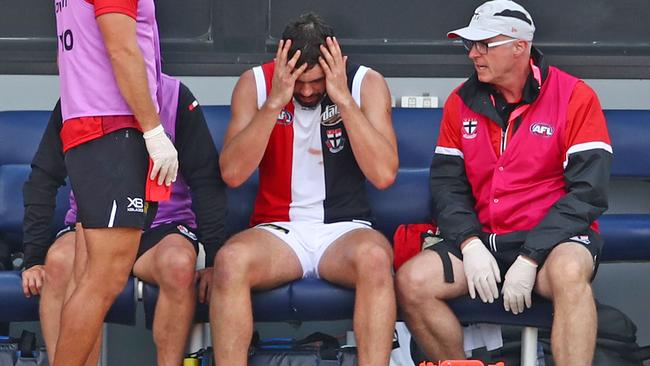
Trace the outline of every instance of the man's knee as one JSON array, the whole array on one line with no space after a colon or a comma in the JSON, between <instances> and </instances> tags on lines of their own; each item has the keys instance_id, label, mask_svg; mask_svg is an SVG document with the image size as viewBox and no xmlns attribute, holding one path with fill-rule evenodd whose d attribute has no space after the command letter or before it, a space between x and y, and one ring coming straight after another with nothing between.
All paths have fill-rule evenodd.
<instances>
[{"instance_id":1,"label":"man's knee","mask_svg":"<svg viewBox=\"0 0 650 366\"><path fill-rule=\"evenodd\" d=\"M397 296L400 306L407 307L417 305L424 301L428 301L434 298L438 297L435 284L436 278L435 272L441 269L435 268L436 263L432 261L426 261L425 258L416 258L401 266L396 275L395 283Z\"/></svg>"},{"instance_id":2,"label":"man's knee","mask_svg":"<svg viewBox=\"0 0 650 366\"><path fill-rule=\"evenodd\" d=\"M248 278L253 260L252 261L253 254L249 245L234 238L234 239L226 243L217 253L214 260L213 285L218 288L226 286L234 281L239 281Z\"/></svg>"},{"instance_id":3,"label":"man's knee","mask_svg":"<svg viewBox=\"0 0 650 366\"><path fill-rule=\"evenodd\" d=\"M162 291L168 290L175 291L191 288L194 284L196 261L196 256L194 251L191 247L180 251L178 247L174 247L159 254L156 260L156 264L159 274L160 281L159 285Z\"/></svg>"},{"instance_id":4,"label":"man's knee","mask_svg":"<svg viewBox=\"0 0 650 366\"><path fill-rule=\"evenodd\" d=\"M558 291L568 291L572 292L584 288L588 288L592 277L594 264L590 254L585 248L578 244L570 243L566 243L554 248L544 264L542 269L546 271L546 275L551 289L555 294Z\"/></svg>"},{"instance_id":5,"label":"man's knee","mask_svg":"<svg viewBox=\"0 0 650 366\"><path fill-rule=\"evenodd\" d=\"M70 243L61 243L64 245L53 245L47 253L45 265L45 280L49 289L61 288L65 289L71 276L74 259L74 242Z\"/></svg>"},{"instance_id":6,"label":"man's knee","mask_svg":"<svg viewBox=\"0 0 650 366\"><path fill-rule=\"evenodd\" d=\"M379 275L386 274L390 275L392 263L392 251L389 245L383 237L379 238L374 235L367 238L359 243L356 252L354 262L360 275L370 275L375 274Z\"/></svg>"}]
</instances>

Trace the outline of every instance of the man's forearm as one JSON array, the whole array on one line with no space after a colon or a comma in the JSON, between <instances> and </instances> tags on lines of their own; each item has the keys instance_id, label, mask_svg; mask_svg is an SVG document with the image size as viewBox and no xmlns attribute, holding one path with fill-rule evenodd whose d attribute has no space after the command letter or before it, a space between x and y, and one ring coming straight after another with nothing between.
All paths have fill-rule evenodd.
<instances>
[{"instance_id":1,"label":"man's forearm","mask_svg":"<svg viewBox=\"0 0 650 366\"><path fill-rule=\"evenodd\" d=\"M386 188L394 181L399 164L397 150L368 120L359 107L353 102L338 106L349 138L351 147L357 162L361 170L369 181L379 188Z\"/></svg>"}]
</instances>

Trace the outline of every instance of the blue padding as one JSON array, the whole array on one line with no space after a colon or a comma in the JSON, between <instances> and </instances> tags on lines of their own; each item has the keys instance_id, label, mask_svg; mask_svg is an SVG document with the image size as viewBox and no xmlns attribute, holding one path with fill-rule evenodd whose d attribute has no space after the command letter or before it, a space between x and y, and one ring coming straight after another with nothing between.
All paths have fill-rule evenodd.
<instances>
[{"instance_id":1,"label":"blue padding","mask_svg":"<svg viewBox=\"0 0 650 366\"><path fill-rule=\"evenodd\" d=\"M22 288L22 280L20 272L14 271L0 271L0 322L29 321L35 321L39 320L39 314L38 310L39 302L39 297L34 297L26 298L23 293Z\"/></svg>"},{"instance_id":2,"label":"blue padding","mask_svg":"<svg viewBox=\"0 0 650 366\"><path fill-rule=\"evenodd\" d=\"M312 320L330 320L351 319L354 306L354 291L334 285L328 282L316 279L302 279L292 283L291 288L291 301L292 305L295 310L297 320L305 321Z\"/></svg>"},{"instance_id":3,"label":"blue padding","mask_svg":"<svg viewBox=\"0 0 650 366\"><path fill-rule=\"evenodd\" d=\"M122 292L118 296L107 314L105 321L111 323L127 325L135 325L136 321L136 309L137 301L135 289L137 279L134 277L129 277L126 285Z\"/></svg>"},{"instance_id":4,"label":"blue padding","mask_svg":"<svg viewBox=\"0 0 650 366\"><path fill-rule=\"evenodd\" d=\"M0 113L0 165L11 164L29 164L34 156L48 121L50 115L50 111L6 111Z\"/></svg>"},{"instance_id":5,"label":"blue padding","mask_svg":"<svg viewBox=\"0 0 650 366\"><path fill-rule=\"evenodd\" d=\"M534 294L532 302L533 306L529 309L525 309L523 313L517 315L504 311L503 298L501 297L491 304L481 302L478 298L473 300L469 296L465 296L452 300L448 302L450 306L462 324L483 323L487 323L511 325L528 326L543 328L550 328L553 320L553 308L551 302Z\"/></svg>"},{"instance_id":6,"label":"blue padding","mask_svg":"<svg viewBox=\"0 0 650 366\"><path fill-rule=\"evenodd\" d=\"M21 248L22 234L22 222L24 214L24 208L22 196L22 188L24 183L27 179L31 170L29 164L11 164L9 165L0 165L0 231L8 235L6 238L15 238L9 242L15 248ZM69 206L68 196L70 188L67 184L59 190L57 197L55 215L52 225L52 230L53 234L62 227L65 214Z\"/></svg>"},{"instance_id":7,"label":"blue padding","mask_svg":"<svg viewBox=\"0 0 650 366\"><path fill-rule=\"evenodd\" d=\"M258 177L257 172L239 187L227 189L227 202L228 210L226 228L226 232L228 236L235 234L249 227L250 217L251 217L254 204L254 199L256 195L258 187Z\"/></svg>"},{"instance_id":8,"label":"blue padding","mask_svg":"<svg viewBox=\"0 0 650 366\"><path fill-rule=\"evenodd\" d=\"M601 260L606 261L646 261L650 260L650 214L614 214L610 215L603 215L599 220L600 226L600 230L604 239L604 246Z\"/></svg>"},{"instance_id":9,"label":"blue padding","mask_svg":"<svg viewBox=\"0 0 650 366\"><path fill-rule=\"evenodd\" d=\"M38 310L39 302L39 296L28 298L23 295L21 273L17 271L0 271L0 322L39 321L39 314ZM135 279L131 277L121 294L120 294L111 308L106 318L106 322L128 325L135 325L135 316L136 302L134 289Z\"/></svg>"},{"instance_id":10,"label":"blue padding","mask_svg":"<svg viewBox=\"0 0 650 366\"><path fill-rule=\"evenodd\" d=\"M392 113L394 126L398 142L398 149L400 164L400 169L421 168L429 168L436 147L442 114L442 109L425 109L393 108Z\"/></svg>"},{"instance_id":11,"label":"blue padding","mask_svg":"<svg viewBox=\"0 0 650 366\"><path fill-rule=\"evenodd\" d=\"M218 150L221 151L223 146L223 139L225 135L226 129L230 119L230 106L202 106L202 110L209 128L212 138Z\"/></svg>"},{"instance_id":12,"label":"blue padding","mask_svg":"<svg viewBox=\"0 0 650 366\"><path fill-rule=\"evenodd\" d=\"M650 175L650 160L646 156L650 146L649 142L650 134L650 110L606 110L605 113L611 138L614 155L612 166L612 176L633 177L643 177L648 178Z\"/></svg>"},{"instance_id":13,"label":"blue padding","mask_svg":"<svg viewBox=\"0 0 650 366\"><path fill-rule=\"evenodd\" d=\"M290 303L290 283L274 289L265 291L253 292L252 300L253 304L253 314L256 321L266 321L271 322L292 320L296 318L295 312ZM144 283L143 292L143 300L145 315L145 324L147 328L151 328L155 314L155 306L159 293L159 288L153 284ZM194 322L201 323L209 322L209 309L207 304L202 304L198 303L195 311Z\"/></svg>"},{"instance_id":14,"label":"blue padding","mask_svg":"<svg viewBox=\"0 0 650 366\"><path fill-rule=\"evenodd\" d=\"M431 199L429 187L429 167L417 169L400 169L394 184L386 190L380 191L368 184L368 193L373 213L379 213L375 215L376 228L384 233L388 238L392 240L392 236L397 226L401 223L416 223L430 221L430 215Z\"/></svg>"}]
</instances>

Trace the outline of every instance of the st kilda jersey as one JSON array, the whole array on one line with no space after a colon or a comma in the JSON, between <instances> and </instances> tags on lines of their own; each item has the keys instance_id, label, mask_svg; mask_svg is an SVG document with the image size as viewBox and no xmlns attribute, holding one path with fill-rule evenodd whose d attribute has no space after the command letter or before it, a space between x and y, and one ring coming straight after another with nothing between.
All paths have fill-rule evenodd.
<instances>
[{"instance_id":1,"label":"st kilda jersey","mask_svg":"<svg viewBox=\"0 0 650 366\"><path fill-rule=\"evenodd\" d=\"M278 116L264 155L259 167L259 188L256 199L251 224L284 221L335 222L357 220L370 221L370 208L366 191L366 179L355 160L347 133L337 107L326 95L320 105L313 108L304 107L294 100L287 104ZM260 109L270 92L275 62L270 62L263 65L253 68L257 89L257 104ZM362 81L369 68L357 65L348 65L347 75L349 88L356 103L360 105L360 90Z\"/></svg>"}]
</instances>

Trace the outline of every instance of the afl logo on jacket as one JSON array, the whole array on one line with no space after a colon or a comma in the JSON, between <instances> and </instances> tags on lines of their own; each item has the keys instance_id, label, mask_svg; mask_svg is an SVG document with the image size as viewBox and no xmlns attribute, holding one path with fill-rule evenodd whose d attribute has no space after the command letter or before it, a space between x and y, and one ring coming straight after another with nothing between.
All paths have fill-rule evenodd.
<instances>
[{"instance_id":1,"label":"afl logo on jacket","mask_svg":"<svg viewBox=\"0 0 650 366\"><path fill-rule=\"evenodd\" d=\"M538 123L533 123L530 128L531 133L535 135L539 135L544 137L548 137L552 136L554 131L553 127L547 124L536 122Z\"/></svg>"}]
</instances>

